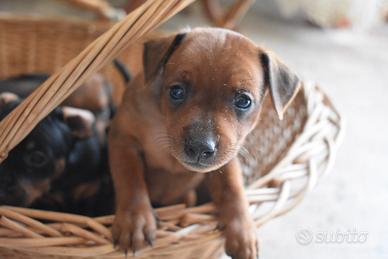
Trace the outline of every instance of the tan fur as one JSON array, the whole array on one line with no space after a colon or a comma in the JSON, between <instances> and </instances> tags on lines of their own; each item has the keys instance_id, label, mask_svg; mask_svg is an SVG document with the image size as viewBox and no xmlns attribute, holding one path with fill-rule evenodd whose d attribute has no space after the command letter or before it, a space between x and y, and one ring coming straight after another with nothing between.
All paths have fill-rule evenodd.
<instances>
[{"instance_id":1,"label":"tan fur","mask_svg":"<svg viewBox=\"0 0 388 259\"><path fill-rule=\"evenodd\" d=\"M105 85L105 78L99 73L94 74L79 88L63 102L62 105L66 106L66 105L89 110L93 112L99 112L109 105L109 100L106 94Z\"/></svg>"},{"instance_id":2,"label":"tan fur","mask_svg":"<svg viewBox=\"0 0 388 259\"><path fill-rule=\"evenodd\" d=\"M79 200L91 198L93 196L97 194L97 193L100 189L100 182L98 181L93 181L95 182L90 182L82 184L76 187L72 192L72 196L74 200Z\"/></svg>"},{"instance_id":3,"label":"tan fur","mask_svg":"<svg viewBox=\"0 0 388 259\"><path fill-rule=\"evenodd\" d=\"M27 179L21 179L19 182L19 186L25 191L27 195L26 204L31 204L50 190L51 183L51 179L46 179L38 181L34 181Z\"/></svg>"}]
</instances>

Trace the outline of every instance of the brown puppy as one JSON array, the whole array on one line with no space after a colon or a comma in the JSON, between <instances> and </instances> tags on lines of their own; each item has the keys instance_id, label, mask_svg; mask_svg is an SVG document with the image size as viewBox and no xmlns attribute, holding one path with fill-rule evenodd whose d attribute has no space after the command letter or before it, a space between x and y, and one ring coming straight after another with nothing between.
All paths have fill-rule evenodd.
<instances>
[{"instance_id":1,"label":"brown puppy","mask_svg":"<svg viewBox=\"0 0 388 259\"><path fill-rule=\"evenodd\" d=\"M240 166L237 155L246 137L255 127L258 122L261 104L266 92L270 92L275 107L280 117L297 91L300 80L283 64L271 54L257 46L247 38L231 31L220 29L196 29L191 31L168 37L151 40L144 44L144 71L134 79L124 95L123 101L112 123L109 139L109 151L111 167L116 193L116 215L112 231L114 240L124 251L131 249L135 251L143 246L145 241L151 245L155 236L156 224L151 202L166 205L183 201L185 196L204 179L208 182L214 202L219 210L219 219L223 226L226 239L226 252L234 258L245 259L258 257L255 228L248 212L248 203L245 197Z\"/></svg>"}]
</instances>

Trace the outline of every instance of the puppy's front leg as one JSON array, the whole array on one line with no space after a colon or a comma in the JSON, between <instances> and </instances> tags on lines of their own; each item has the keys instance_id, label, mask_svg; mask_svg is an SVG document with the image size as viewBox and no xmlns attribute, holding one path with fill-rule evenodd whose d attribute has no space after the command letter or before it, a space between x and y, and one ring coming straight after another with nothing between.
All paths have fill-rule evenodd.
<instances>
[{"instance_id":1,"label":"puppy's front leg","mask_svg":"<svg viewBox=\"0 0 388 259\"><path fill-rule=\"evenodd\" d=\"M234 259L254 259L258 258L258 246L254 224L248 212L248 202L245 196L240 166L239 162L236 158L218 171L207 174L207 181L214 202L219 211L219 219L224 228L224 232L226 240L225 247L226 253Z\"/></svg>"},{"instance_id":2,"label":"puppy's front leg","mask_svg":"<svg viewBox=\"0 0 388 259\"><path fill-rule=\"evenodd\" d=\"M138 250L143 247L145 242L151 245L155 237L156 224L151 205L144 178L144 165L135 141L128 137L111 130L109 141L109 150L111 170L114 182L116 194L116 213L112 231L114 244L117 244L126 254L130 248L134 253Z\"/></svg>"}]
</instances>

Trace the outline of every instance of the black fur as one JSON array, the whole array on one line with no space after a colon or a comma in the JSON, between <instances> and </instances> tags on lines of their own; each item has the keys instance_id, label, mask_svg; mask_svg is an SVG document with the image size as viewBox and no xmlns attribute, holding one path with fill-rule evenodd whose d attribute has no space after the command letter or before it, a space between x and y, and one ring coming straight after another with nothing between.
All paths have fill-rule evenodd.
<instances>
[{"instance_id":1,"label":"black fur","mask_svg":"<svg viewBox=\"0 0 388 259\"><path fill-rule=\"evenodd\" d=\"M186 33L177 34L169 45L167 50L164 55L160 52L164 50L167 46L166 47L167 42L159 42L149 41L144 44L143 59L144 72L145 80L148 81L152 80L154 77L163 73L165 66L173 54L180 45L186 36ZM151 64L150 62L155 62L155 64ZM166 39L167 40L170 38Z\"/></svg>"},{"instance_id":2,"label":"black fur","mask_svg":"<svg viewBox=\"0 0 388 259\"><path fill-rule=\"evenodd\" d=\"M118 60L119 59L114 59L113 62L114 65L117 70L121 75L126 85L131 81L131 75L128 69L125 65L125 64Z\"/></svg>"},{"instance_id":3,"label":"black fur","mask_svg":"<svg viewBox=\"0 0 388 259\"><path fill-rule=\"evenodd\" d=\"M102 146L96 133L89 137L81 139L72 134L70 127L65 123L62 108L57 108L39 123L26 138L11 151L5 161L0 164L0 205L26 206L40 209L78 213L93 216L111 213L113 209L114 199L113 190L107 163L106 147ZM31 193L19 183L26 180L30 183L38 183L49 181L50 189L41 193L38 197L31 202ZM98 186L98 191L90 197L74 196L74 192L79 186L91 184L96 182ZM40 166L30 166L30 155L38 151L46 157L47 162ZM0 121L8 114L21 102L19 101L12 101L3 106L0 112ZM58 170L59 163L64 163L62 170Z\"/></svg>"},{"instance_id":4,"label":"black fur","mask_svg":"<svg viewBox=\"0 0 388 259\"><path fill-rule=\"evenodd\" d=\"M24 98L25 98L35 89L49 78L49 75L45 73L32 73L30 74L24 74L13 77L8 78L6 79L0 80L0 93L3 92L9 92L16 93L19 97Z\"/></svg>"},{"instance_id":5,"label":"black fur","mask_svg":"<svg viewBox=\"0 0 388 259\"><path fill-rule=\"evenodd\" d=\"M180 45L186 36L186 33L180 33L175 36L175 37L169 48L163 57L157 68L157 71L159 71L163 70L168 61L171 57L172 55Z\"/></svg>"}]
</instances>

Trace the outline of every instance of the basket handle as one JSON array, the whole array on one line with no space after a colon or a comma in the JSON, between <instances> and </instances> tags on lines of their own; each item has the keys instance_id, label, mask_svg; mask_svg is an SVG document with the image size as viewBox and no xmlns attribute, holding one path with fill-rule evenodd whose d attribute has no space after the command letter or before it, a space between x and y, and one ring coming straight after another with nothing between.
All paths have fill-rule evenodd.
<instances>
[{"instance_id":1,"label":"basket handle","mask_svg":"<svg viewBox=\"0 0 388 259\"><path fill-rule=\"evenodd\" d=\"M118 22L107 31L85 48L78 56L74 58L48 79L32 93L8 115L0 121L0 163L6 158L10 150L23 140L39 122L55 108L59 105L89 77L94 73L113 60L119 53L164 22L181 10L196 0L147 0L144 4L132 12L124 19Z\"/></svg>"},{"instance_id":2,"label":"basket handle","mask_svg":"<svg viewBox=\"0 0 388 259\"><path fill-rule=\"evenodd\" d=\"M77 6L83 9L91 11L97 14L98 18L98 19L112 21L116 21L121 19L125 17L126 13L122 10L113 7L110 3L105 0L66 0L66 1L75 6Z\"/></svg>"}]
</instances>

